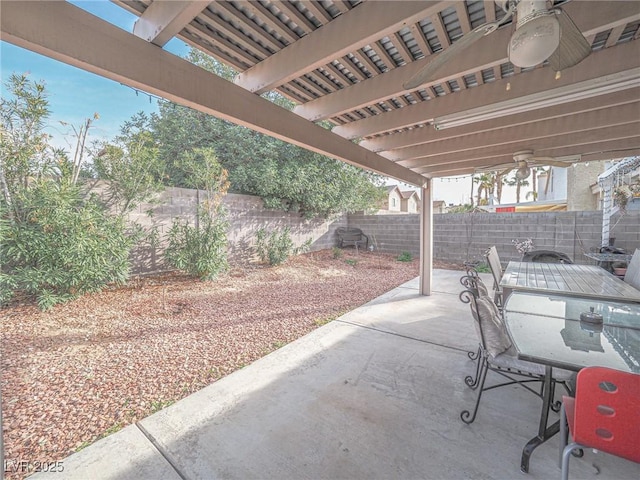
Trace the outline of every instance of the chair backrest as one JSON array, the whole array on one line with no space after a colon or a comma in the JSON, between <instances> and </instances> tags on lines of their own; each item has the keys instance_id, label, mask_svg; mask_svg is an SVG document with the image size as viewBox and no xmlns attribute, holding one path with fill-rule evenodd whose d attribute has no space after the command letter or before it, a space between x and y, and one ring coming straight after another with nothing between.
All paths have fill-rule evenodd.
<instances>
[{"instance_id":1,"label":"chair backrest","mask_svg":"<svg viewBox=\"0 0 640 480\"><path fill-rule=\"evenodd\" d=\"M636 249L629 264L628 264L626 273L624 279L625 282L640 290L640 249Z\"/></svg>"},{"instance_id":2,"label":"chair backrest","mask_svg":"<svg viewBox=\"0 0 640 480\"><path fill-rule=\"evenodd\" d=\"M488 352L491 356L496 356L504 352L510 348L512 344L506 330L499 310L493 300L488 294L487 288L479 277L470 276L466 276L461 278L461 283L469 288L460 293L460 299L465 303L470 303L471 310L477 334L483 349Z\"/></svg>"},{"instance_id":3,"label":"chair backrest","mask_svg":"<svg viewBox=\"0 0 640 480\"><path fill-rule=\"evenodd\" d=\"M577 379L572 436L577 443L640 463L640 374L630 373L602 367L589 367L581 370L578 374Z\"/></svg>"},{"instance_id":4,"label":"chair backrest","mask_svg":"<svg viewBox=\"0 0 640 480\"><path fill-rule=\"evenodd\" d=\"M503 273L501 264L500 259L496 247L492 246L486 253L486 258L492 273L494 280L496 289L502 278Z\"/></svg>"}]
</instances>

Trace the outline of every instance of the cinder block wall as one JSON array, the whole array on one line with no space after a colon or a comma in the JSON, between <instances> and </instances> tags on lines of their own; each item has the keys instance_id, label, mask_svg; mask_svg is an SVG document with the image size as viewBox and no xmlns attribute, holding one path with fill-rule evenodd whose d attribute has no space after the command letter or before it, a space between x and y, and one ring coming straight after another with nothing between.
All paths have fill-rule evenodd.
<instances>
[{"instance_id":1,"label":"cinder block wall","mask_svg":"<svg viewBox=\"0 0 640 480\"><path fill-rule=\"evenodd\" d=\"M245 263L255 260L255 234L262 227L268 231L290 227L291 237L296 246L300 246L308 240L312 239L312 251L335 247L335 228L347 225L346 214L332 220L318 219L306 220L298 214L266 209L259 197L235 194L227 194L224 198L223 203L227 210L229 223L228 236L229 260L234 263ZM186 220L193 224L198 203L203 201L207 194L203 191L180 188L166 188L152 203L144 203L128 216L130 221L138 223L147 229L156 228L160 243L142 243L133 253L133 273L140 273L166 270L162 256L163 240L176 219Z\"/></svg>"},{"instance_id":2,"label":"cinder block wall","mask_svg":"<svg viewBox=\"0 0 640 480\"><path fill-rule=\"evenodd\" d=\"M598 211L575 212L521 213L484 214L480 213L456 214L434 214L434 259L457 263L482 259L485 250L492 245L496 246L502 261L517 260L521 257L512 243L513 239L532 238L536 250L552 250L565 253L577 263L594 263L582 254L599 247L601 242L602 212ZM408 251L417 256L419 252L419 215L415 214L399 215L348 215L349 226L358 227L375 240L380 251L395 253ZM613 216L611 236L616 238L614 245L631 252L640 247L640 212L629 212L624 216Z\"/></svg>"},{"instance_id":3,"label":"cinder block wall","mask_svg":"<svg viewBox=\"0 0 640 480\"><path fill-rule=\"evenodd\" d=\"M350 227L358 227L368 236L375 249L383 252L398 253L406 251L417 257L419 255L420 227L419 214L387 214L381 215L375 215L353 214L348 215L348 223Z\"/></svg>"},{"instance_id":4,"label":"cinder block wall","mask_svg":"<svg viewBox=\"0 0 640 480\"><path fill-rule=\"evenodd\" d=\"M518 213L484 214L434 214L434 259L457 263L482 259L483 253L489 247L495 244L503 263L521 258L512 243L512 239L533 238L535 248L553 250L565 253L577 263L592 263L582 252L600 247L602 212L596 211L578 212ZM343 215L336 219L303 219L298 214L266 209L260 198L246 195L228 194L224 199L230 225L228 230L229 260L236 264L255 261L255 234L261 227L271 231L289 226L296 247L312 238L312 251L331 248L337 245L335 230L341 226L360 227L369 237L376 250L397 254L406 251L417 257L419 253L420 220L418 214L396 214L374 215L355 214ZM166 270L162 257L163 240L177 217L193 223L198 202L204 200L206 192L179 188L167 188L153 202L140 205L129 219L149 229L154 226L158 233L159 242L142 244L133 253L133 271L137 273ZM613 217L611 223L611 236L616 238L615 245L631 252L640 246L640 211L629 211L626 215Z\"/></svg>"}]
</instances>

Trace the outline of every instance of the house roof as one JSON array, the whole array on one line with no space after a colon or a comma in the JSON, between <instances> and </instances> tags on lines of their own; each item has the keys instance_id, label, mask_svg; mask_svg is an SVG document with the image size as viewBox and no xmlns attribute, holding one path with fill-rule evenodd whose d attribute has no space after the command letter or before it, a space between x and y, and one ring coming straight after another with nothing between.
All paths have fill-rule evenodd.
<instances>
[{"instance_id":1,"label":"house roof","mask_svg":"<svg viewBox=\"0 0 640 480\"><path fill-rule=\"evenodd\" d=\"M413 196L419 197L416 191L412 190L407 190L409 191L402 191L400 192L403 199L407 199L412 197Z\"/></svg>"},{"instance_id":2,"label":"house roof","mask_svg":"<svg viewBox=\"0 0 640 480\"><path fill-rule=\"evenodd\" d=\"M140 17L132 32L126 32L66 2L2 2L1 39L128 85L344 161L419 186L428 178L468 173L512 162L515 151L529 149L540 156L578 156L582 162L640 154L640 1L555 1L572 19L592 47L592 54L557 78L547 62L528 68L515 67L507 58L507 43L515 28L511 20L446 63L430 81L406 90L402 84L481 24L503 18L505 12L492 1L363 1L359 0L168 2L149 0L113 0L118 5ZM238 75L232 84L161 49L174 36L238 70ZM489 111L501 108L492 118L478 117L473 123L437 130L447 116L460 114L467 120L479 109ZM259 96L274 89L298 104L292 113ZM314 122L328 121L334 127L329 131ZM552 100L542 100L551 93L557 96ZM510 108L526 101L529 105Z\"/></svg>"}]
</instances>

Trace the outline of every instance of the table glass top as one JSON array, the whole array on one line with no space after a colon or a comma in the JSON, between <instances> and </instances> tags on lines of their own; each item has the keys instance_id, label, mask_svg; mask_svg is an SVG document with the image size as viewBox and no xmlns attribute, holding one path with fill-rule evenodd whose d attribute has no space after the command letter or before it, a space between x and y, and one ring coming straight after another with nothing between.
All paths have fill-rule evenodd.
<instances>
[{"instance_id":1,"label":"table glass top","mask_svg":"<svg viewBox=\"0 0 640 480\"><path fill-rule=\"evenodd\" d=\"M625 302L516 291L507 300L504 310L505 323L520 358L567 369L576 370L589 366L604 366L620 370L640 373L640 304ZM603 317L603 324L595 325L579 320L581 313L590 312L591 307Z\"/></svg>"},{"instance_id":2,"label":"table glass top","mask_svg":"<svg viewBox=\"0 0 640 480\"><path fill-rule=\"evenodd\" d=\"M618 300L640 302L640 291L601 268L593 265L561 264L518 262L511 261L504 273L500 284L503 288L515 290L527 290L551 293L562 293L580 296L588 296Z\"/></svg>"}]
</instances>

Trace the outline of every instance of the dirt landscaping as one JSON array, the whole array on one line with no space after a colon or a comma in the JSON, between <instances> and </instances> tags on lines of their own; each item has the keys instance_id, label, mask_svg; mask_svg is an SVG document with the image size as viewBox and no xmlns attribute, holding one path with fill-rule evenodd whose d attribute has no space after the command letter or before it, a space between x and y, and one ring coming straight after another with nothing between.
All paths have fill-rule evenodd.
<instances>
[{"instance_id":1,"label":"dirt landscaping","mask_svg":"<svg viewBox=\"0 0 640 480\"><path fill-rule=\"evenodd\" d=\"M334 258L331 250L300 255L277 267L235 268L223 277L212 282L202 282L175 274L134 279L126 287L110 289L40 313L33 304L17 302L1 311L2 359L2 402L6 461L42 462L59 460L104 436L141 419L296 339L344 313L417 276L418 261L400 262L392 255L345 250L343 258ZM436 264L440 268L461 268L456 265ZM9 473L7 478L20 478Z\"/></svg>"}]
</instances>

